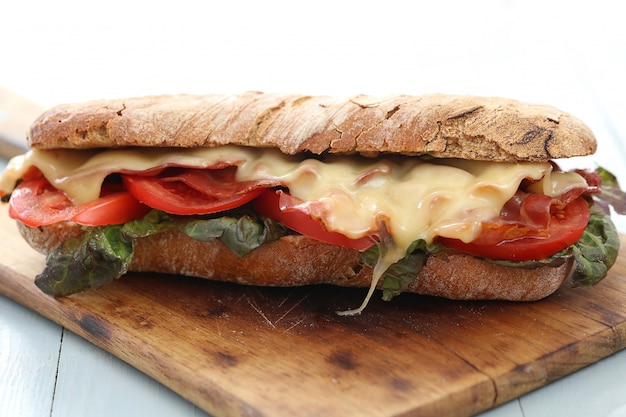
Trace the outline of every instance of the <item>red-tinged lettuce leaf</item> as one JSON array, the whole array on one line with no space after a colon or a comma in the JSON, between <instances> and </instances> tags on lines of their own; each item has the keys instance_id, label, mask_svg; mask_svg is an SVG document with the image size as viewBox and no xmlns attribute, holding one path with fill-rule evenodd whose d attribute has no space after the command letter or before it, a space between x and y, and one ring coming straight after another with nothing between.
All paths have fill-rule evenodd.
<instances>
[{"instance_id":1,"label":"red-tinged lettuce leaf","mask_svg":"<svg viewBox=\"0 0 626 417\"><path fill-rule=\"evenodd\" d=\"M601 193L593 195L593 199L599 206L603 208L606 214L609 214L608 206L613 207L616 213L623 215L626 215L626 194L620 187L616 176L607 170L599 166L596 171L600 176L602 180L601 189Z\"/></svg>"}]
</instances>

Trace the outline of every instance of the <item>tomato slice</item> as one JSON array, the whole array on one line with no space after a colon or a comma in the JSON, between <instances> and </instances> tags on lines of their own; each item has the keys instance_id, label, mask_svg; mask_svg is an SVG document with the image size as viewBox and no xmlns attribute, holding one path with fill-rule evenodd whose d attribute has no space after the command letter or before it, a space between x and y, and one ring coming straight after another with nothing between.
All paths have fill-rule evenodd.
<instances>
[{"instance_id":1,"label":"tomato slice","mask_svg":"<svg viewBox=\"0 0 626 417\"><path fill-rule=\"evenodd\" d=\"M360 251L366 250L375 244L375 240L373 236L368 236L356 239L352 239L340 233L328 231L321 222L313 218L307 213L290 204L284 202L291 197L281 190L267 189L258 197L252 203L255 211L261 215L277 221L281 223L285 226L301 234L323 242L350 248L356 249Z\"/></svg>"},{"instance_id":2,"label":"tomato slice","mask_svg":"<svg viewBox=\"0 0 626 417\"><path fill-rule=\"evenodd\" d=\"M91 226L97 226L113 224L121 224L144 216L151 209L138 201L129 193L117 186L112 189L105 188L100 198L86 204L74 205L64 193L56 189L42 176L36 177L29 175L29 179L23 180L12 193L9 205L9 215L14 218L31 227L36 227L66 221L72 221L82 225Z\"/></svg>"},{"instance_id":3,"label":"tomato slice","mask_svg":"<svg viewBox=\"0 0 626 417\"><path fill-rule=\"evenodd\" d=\"M156 176L135 175L127 174L122 175L123 182L126 187L139 201L153 208L173 214L184 215L192 215L211 214L239 207L259 196L266 187L277 185L276 181L248 181L240 182L235 179L236 166L220 169L196 169L168 168Z\"/></svg>"},{"instance_id":4,"label":"tomato slice","mask_svg":"<svg viewBox=\"0 0 626 417\"><path fill-rule=\"evenodd\" d=\"M132 220L138 219L144 217L150 210L151 208L141 203L131 194L125 191L122 191L104 195L106 196L80 206L78 212L71 220L75 222L87 226L96 226L118 224L123 224Z\"/></svg>"},{"instance_id":5,"label":"tomato slice","mask_svg":"<svg viewBox=\"0 0 626 417\"><path fill-rule=\"evenodd\" d=\"M473 255L492 259L521 261L538 260L544 259L560 251L577 242L581 237L589 221L590 213L587 202L584 198L579 197L573 200L563 207L552 204L548 223L543 229L531 229L523 223L513 222L504 222L484 223L481 235L469 244L456 239L440 238L439 241L446 246L459 251ZM532 206L536 205L539 201L532 199L527 210L532 210ZM523 215L530 217L536 221L537 217L531 214Z\"/></svg>"}]
</instances>

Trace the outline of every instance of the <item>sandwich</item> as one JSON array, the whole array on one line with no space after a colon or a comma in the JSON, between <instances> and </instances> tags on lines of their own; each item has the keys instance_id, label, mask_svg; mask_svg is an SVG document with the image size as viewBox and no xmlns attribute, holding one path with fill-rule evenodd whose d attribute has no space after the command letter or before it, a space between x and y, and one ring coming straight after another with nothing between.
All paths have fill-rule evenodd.
<instances>
[{"instance_id":1,"label":"sandwich","mask_svg":"<svg viewBox=\"0 0 626 417\"><path fill-rule=\"evenodd\" d=\"M250 92L238 95L166 95L60 105L45 112L32 125L28 136L29 152L12 159L0 178L0 192L22 235L32 247L46 255L46 266L34 283L47 294L61 296L100 287L132 271L184 275L258 286L294 286L324 284L370 288L361 306L340 313L359 314L378 289L386 301L404 292L458 299L529 301L546 297L564 285L594 285L607 275L618 254L619 236L610 218L611 211L626 213L625 198L614 175L602 168L562 171L559 160L594 154L597 145L592 131L576 117L551 107L501 98L443 95L373 97L365 95L343 98Z\"/></svg>"}]
</instances>

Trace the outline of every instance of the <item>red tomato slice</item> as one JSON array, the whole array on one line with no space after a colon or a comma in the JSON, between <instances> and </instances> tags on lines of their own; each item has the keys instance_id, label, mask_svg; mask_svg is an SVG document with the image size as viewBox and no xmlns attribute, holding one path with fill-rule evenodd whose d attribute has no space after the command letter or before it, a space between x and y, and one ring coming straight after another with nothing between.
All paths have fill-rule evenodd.
<instances>
[{"instance_id":1,"label":"red tomato slice","mask_svg":"<svg viewBox=\"0 0 626 417\"><path fill-rule=\"evenodd\" d=\"M285 207L285 198L289 198L289 195L280 190L268 189L253 201L253 207L255 211L263 216L273 219L281 223L285 226L301 234L323 242L350 248L356 249L360 251L366 250L375 244L374 237L370 236L356 239L352 239L340 233L328 231L321 222L311 217L310 215L294 206L289 207Z\"/></svg>"},{"instance_id":2,"label":"red tomato slice","mask_svg":"<svg viewBox=\"0 0 626 417\"><path fill-rule=\"evenodd\" d=\"M191 169L169 168L156 176L152 177L139 174L135 175L125 174L121 176L126 187L139 201L151 207L168 213L181 215L210 214L235 208L240 206L252 200L262 193L264 188L278 184L272 181L250 181L238 182L235 178L236 167L220 169Z\"/></svg>"},{"instance_id":3,"label":"red tomato slice","mask_svg":"<svg viewBox=\"0 0 626 417\"><path fill-rule=\"evenodd\" d=\"M126 191L120 192L112 193L93 201L80 206L78 212L72 219L72 221L87 226L96 226L116 224L123 224L132 220L139 219L146 215L151 208L139 202L133 195Z\"/></svg>"},{"instance_id":4,"label":"red tomato slice","mask_svg":"<svg viewBox=\"0 0 626 417\"><path fill-rule=\"evenodd\" d=\"M560 251L577 242L581 237L586 227L590 217L588 205L584 198L576 198L564 207L552 210L549 223L545 229L532 231L522 224L516 223L485 223L481 234L474 242L466 243L456 239L440 238L439 241L446 246L459 251L473 255L493 259L523 261L544 259Z\"/></svg>"},{"instance_id":5,"label":"red tomato slice","mask_svg":"<svg viewBox=\"0 0 626 417\"><path fill-rule=\"evenodd\" d=\"M75 206L63 192L56 189L43 177L39 176L21 182L12 193L9 205L9 215L14 218L31 227L36 227L66 221L72 221L82 225L91 226L96 226L112 224L121 224L144 216L151 209L135 199L130 193L123 191L118 188L114 190L105 189L101 197L91 202Z\"/></svg>"}]
</instances>

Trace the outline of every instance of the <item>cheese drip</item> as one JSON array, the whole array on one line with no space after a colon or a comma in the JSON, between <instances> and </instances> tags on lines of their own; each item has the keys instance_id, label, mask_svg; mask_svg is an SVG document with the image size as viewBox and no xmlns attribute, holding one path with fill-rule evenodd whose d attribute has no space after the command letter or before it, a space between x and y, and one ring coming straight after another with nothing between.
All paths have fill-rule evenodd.
<instances>
[{"instance_id":1,"label":"cheese drip","mask_svg":"<svg viewBox=\"0 0 626 417\"><path fill-rule=\"evenodd\" d=\"M237 176L239 180L275 179L288 188L291 195L303 201L302 205L315 217L321 219L327 229L354 238L380 233L382 226L389 237L376 267L369 294L362 307L348 313L358 313L367 302L378 281L389 266L403 258L412 242L422 239L430 243L438 236L470 242L479 235L482 222L498 216L505 202L513 196L524 179L534 180L533 190L556 198L573 187L586 186L585 180L576 173L554 172L549 162L495 163L480 161L402 157L368 158L353 156L331 156L323 160L305 159L285 155L277 150L225 146L214 148L172 149L168 148L118 149L95 151L73 150L33 150L12 160L0 179L0 189L10 193L15 183L31 165L36 165L55 187L64 191L74 203L79 204L98 198L104 177L114 172L144 171L158 166L173 165L202 168L229 161L238 165Z\"/></svg>"}]
</instances>

